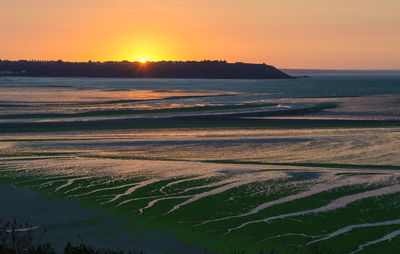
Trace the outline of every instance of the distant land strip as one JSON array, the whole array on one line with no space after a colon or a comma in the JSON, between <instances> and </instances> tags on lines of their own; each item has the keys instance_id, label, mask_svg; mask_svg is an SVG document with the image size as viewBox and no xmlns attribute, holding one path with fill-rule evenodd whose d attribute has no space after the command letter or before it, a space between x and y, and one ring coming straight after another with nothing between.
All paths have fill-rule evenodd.
<instances>
[{"instance_id":1,"label":"distant land strip","mask_svg":"<svg viewBox=\"0 0 400 254\"><path fill-rule=\"evenodd\" d=\"M112 61L106 62L65 62L60 60L56 61L33 61L22 60L16 61L0 60L0 76L22 76L45 77L98 77L131 78L179 78L220 79L289 79L293 77L285 73L270 65L264 64L254 64L238 62L236 63L228 63L225 61L212 61L208 60L202 61L169 61L147 62L132 62L126 61L116 62Z\"/></svg>"},{"instance_id":2,"label":"distant land strip","mask_svg":"<svg viewBox=\"0 0 400 254\"><path fill-rule=\"evenodd\" d=\"M392 76L396 76L400 75L400 70L350 70L328 69L280 69L284 72L290 75L298 76L317 75L379 75Z\"/></svg>"}]
</instances>

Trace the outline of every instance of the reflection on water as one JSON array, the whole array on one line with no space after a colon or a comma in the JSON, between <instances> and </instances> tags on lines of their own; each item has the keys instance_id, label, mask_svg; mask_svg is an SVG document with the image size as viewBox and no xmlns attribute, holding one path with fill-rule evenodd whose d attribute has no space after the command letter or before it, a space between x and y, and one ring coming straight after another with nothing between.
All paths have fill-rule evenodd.
<instances>
[{"instance_id":1,"label":"reflection on water","mask_svg":"<svg viewBox=\"0 0 400 254\"><path fill-rule=\"evenodd\" d=\"M247 250L255 252L277 250L283 253L310 253L310 248L322 243L329 249L337 249L336 239L342 243L337 253L347 253L376 248L376 253L383 253L394 244L399 245L398 223L400 211L400 126L400 77L348 77L317 77L293 80L211 80L40 78L0 78L0 184L26 188L63 201L70 201L86 207L99 209L126 219L125 226L133 234L141 234L145 230L151 240L159 241L157 232L167 232L189 243L198 251ZM51 216L54 224L61 225L68 211L60 211L60 219L43 212L40 217ZM162 248L184 254L184 248L167 244L162 240ZM90 224L90 230L96 230L96 225ZM145 248L151 253L151 244ZM48 202L38 200L45 206Z\"/></svg>"},{"instance_id":2,"label":"reflection on water","mask_svg":"<svg viewBox=\"0 0 400 254\"><path fill-rule=\"evenodd\" d=\"M0 78L0 118L10 121L14 118L46 118L81 117L85 114L85 118L75 118L76 121L87 120L94 116L97 120L120 115L125 116L135 114L170 113L168 109L193 112L206 111L210 113L214 111L222 112L243 109L245 113L271 111L281 111L308 108L320 103L335 103L336 107L303 116L280 115L266 116L281 119L305 118L314 119L344 119L399 120L400 116L399 109L400 77L365 77L349 76L347 77L315 77L306 79L288 80L181 80L159 79L98 79L74 78ZM270 109L259 108L267 104L276 106Z\"/></svg>"}]
</instances>

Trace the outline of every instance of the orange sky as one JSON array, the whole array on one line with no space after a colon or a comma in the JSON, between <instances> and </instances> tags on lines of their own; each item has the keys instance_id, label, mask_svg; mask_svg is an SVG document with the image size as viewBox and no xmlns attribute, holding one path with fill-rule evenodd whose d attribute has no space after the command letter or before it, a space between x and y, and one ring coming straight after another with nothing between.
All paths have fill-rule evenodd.
<instances>
[{"instance_id":1,"label":"orange sky","mask_svg":"<svg viewBox=\"0 0 400 254\"><path fill-rule=\"evenodd\" d=\"M0 0L0 59L60 59L72 61L141 60L195 60L210 59L261 63L265 62L281 68L325 68L348 69L400 69L400 0L141 0Z\"/></svg>"}]
</instances>

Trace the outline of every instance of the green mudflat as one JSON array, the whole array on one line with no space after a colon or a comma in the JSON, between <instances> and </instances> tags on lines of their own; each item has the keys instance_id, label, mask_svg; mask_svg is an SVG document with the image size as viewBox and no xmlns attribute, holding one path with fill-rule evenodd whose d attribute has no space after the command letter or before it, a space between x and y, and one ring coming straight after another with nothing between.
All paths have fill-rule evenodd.
<instances>
[{"instance_id":1,"label":"green mudflat","mask_svg":"<svg viewBox=\"0 0 400 254\"><path fill-rule=\"evenodd\" d=\"M398 77L315 77L307 79L289 80L168 80L16 78L0 79L0 105L2 112L0 123L0 178L1 200L0 219L5 220L13 216L47 230L48 240L58 246L64 246L68 240L78 242L78 233L85 243L102 247L120 246L126 250L143 250L147 253L357 253L395 253L400 247L400 127Z\"/></svg>"}]
</instances>

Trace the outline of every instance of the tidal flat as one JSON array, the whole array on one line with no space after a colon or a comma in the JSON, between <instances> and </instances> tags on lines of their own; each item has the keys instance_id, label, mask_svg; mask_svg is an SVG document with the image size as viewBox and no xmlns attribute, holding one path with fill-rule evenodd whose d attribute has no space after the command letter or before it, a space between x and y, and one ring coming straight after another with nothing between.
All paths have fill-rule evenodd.
<instances>
[{"instance_id":1,"label":"tidal flat","mask_svg":"<svg viewBox=\"0 0 400 254\"><path fill-rule=\"evenodd\" d=\"M117 246L124 250L143 250L147 253L232 253L239 251L253 253L397 253L400 243L400 76L313 76L309 78L288 80L205 80L73 78L38 78L0 77L0 199L8 205L0 208L0 218L4 221L15 217L47 231L41 240L61 244L79 239L99 247Z\"/></svg>"}]
</instances>

